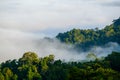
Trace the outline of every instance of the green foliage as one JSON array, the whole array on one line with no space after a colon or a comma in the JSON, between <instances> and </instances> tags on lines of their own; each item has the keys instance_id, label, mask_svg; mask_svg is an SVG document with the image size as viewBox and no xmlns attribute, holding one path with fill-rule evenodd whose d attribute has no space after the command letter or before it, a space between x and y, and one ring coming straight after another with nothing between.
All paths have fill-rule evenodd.
<instances>
[{"instance_id":1,"label":"green foliage","mask_svg":"<svg viewBox=\"0 0 120 80\"><path fill-rule=\"evenodd\" d=\"M85 62L64 62L60 60L54 60L54 55L50 55L43 58L37 58L39 57L35 54L37 53L29 52L28 54L28 52L24 54L23 57L18 60L19 61L15 60L11 61L11 60L4 62L6 63L1 63L0 72L0 80L119 80L120 78L120 52L113 52L103 59L104 60L96 59L91 61ZM88 57L97 57L92 53L87 55L89 56ZM26 61L29 60L31 61Z\"/></svg>"},{"instance_id":2,"label":"green foliage","mask_svg":"<svg viewBox=\"0 0 120 80\"><path fill-rule=\"evenodd\" d=\"M6 67L2 70L4 77L4 79L7 80L11 80L13 76L13 72L8 68Z\"/></svg>"},{"instance_id":3,"label":"green foliage","mask_svg":"<svg viewBox=\"0 0 120 80\"><path fill-rule=\"evenodd\" d=\"M30 64L35 64L39 63L39 59L37 55L35 54L37 53L31 52L28 52L24 53L23 57L18 60L22 63L19 64L29 64L32 65Z\"/></svg>"},{"instance_id":4,"label":"green foliage","mask_svg":"<svg viewBox=\"0 0 120 80\"><path fill-rule=\"evenodd\" d=\"M15 73L12 78L12 80L18 80L18 77Z\"/></svg>"},{"instance_id":5,"label":"green foliage","mask_svg":"<svg viewBox=\"0 0 120 80\"><path fill-rule=\"evenodd\" d=\"M56 37L58 39L62 42L64 42L68 44L75 44L77 49L78 48L79 48L83 50L87 50L92 47L95 46L102 46L110 42L116 42L120 44L120 18L115 20L114 19L113 24L110 25L105 27L104 29L99 30L98 28L92 29L83 30L77 29L73 29L69 31L63 33L59 33Z\"/></svg>"},{"instance_id":6,"label":"green foliage","mask_svg":"<svg viewBox=\"0 0 120 80\"><path fill-rule=\"evenodd\" d=\"M0 80L5 80L4 77L4 76L0 71Z\"/></svg>"},{"instance_id":7,"label":"green foliage","mask_svg":"<svg viewBox=\"0 0 120 80\"><path fill-rule=\"evenodd\" d=\"M30 66L28 70L27 77L28 80L41 80L41 75L37 72L36 67L34 66L31 68ZM33 68L33 69L32 68Z\"/></svg>"},{"instance_id":8,"label":"green foliage","mask_svg":"<svg viewBox=\"0 0 120 80\"><path fill-rule=\"evenodd\" d=\"M109 55L104 59L107 61L109 61L112 68L118 71L120 71L120 52L111 52L113 53Z\"/></svg>"},{"instance_id":9,"label":"green foliage","mask_svg":"<svg viewBox=\"0 0 120 80\"><path fill-rule=\"evenodd\" d=\"M47 56L43 58L42 57L40 62L41 66L41 70L42 72L46 72L48 68L48 64L52 63L54 60L54 55L51 55Z\"/></svg>"},{"instance_id":10,"label":"green foliage","mask_svg":"<svg viewBox=\"0 0 120 80\"><path fill-rule=\"evenodd\" d=\"M86 57L91 60L93 60L97 59L97 56L93 53L89 53Z\"/></svg>"}]
</instances>

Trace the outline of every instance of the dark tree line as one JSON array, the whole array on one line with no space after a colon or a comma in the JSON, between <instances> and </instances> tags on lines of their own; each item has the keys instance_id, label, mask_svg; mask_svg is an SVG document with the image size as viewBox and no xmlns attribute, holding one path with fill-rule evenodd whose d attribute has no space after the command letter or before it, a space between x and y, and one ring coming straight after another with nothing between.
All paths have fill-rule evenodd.
<instances>
[{"instance_id":1,"label":"dark tree line","mask_svg":"<svg viewBox=\"0 0 120 80\"><path fill-rule=\"evenodd\" d=\"M119 80L120 78L120 52L112 52L112 54L110 54L102 60L97 59L93 61L81 62L75 61L77 62L66 62L59 60L54 60L54 55L50 55L43 58L39 58L36 54L37 53L30 52L26 52L20 59L16 60L9 60L0 64L0 80Z\"/></svg>"},{"instance_id":2,"label":"dark tree line","mask_svg":"<svg viewBox=\"0 0 120 80\"><path fill-rule=\"evenodd\" d=\"M84 50L90 50L88 49L94 46L103 46L108 43L111 42L118 42L116 43L120 44L120 18L119 18L115 20L114 20L112 24L108 26L107 26L103 29L99 30L98 28L92 29L80 30L82 29L73 29L69 31L63 33L59 33L56 37L58 39L62 42L64 42L70 44L74 44L76 45L75 49L76 48Z\"/></svg>"}]
</instances>

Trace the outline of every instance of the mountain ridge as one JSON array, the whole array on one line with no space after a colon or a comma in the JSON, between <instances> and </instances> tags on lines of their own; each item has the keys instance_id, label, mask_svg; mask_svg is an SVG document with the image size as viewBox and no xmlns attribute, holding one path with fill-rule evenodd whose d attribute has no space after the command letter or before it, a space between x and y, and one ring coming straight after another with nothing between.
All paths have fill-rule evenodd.
<instances>
[{"instance_id":1,"label":"mountain ridge","mask_svg":"<svg viewBox=\"0 0 120 80\"><path fill-rule=\"evenodd\" d=\"M76 47L77 48L81 49L80 48L86 51L87 50L91 47L96 46L102 46L110 42L115 42L119 44L120 44L120 16L118 19L112 21L114 22L112 24L107 26L104 28L99 30L98 28L92 29L84 29L86 30L80 29L75 29L75 28L69 31L63 33L59 33L56 37L58 39L62 42L65 43L70 44L74 44Z\"/></svg>"}]
</instances>

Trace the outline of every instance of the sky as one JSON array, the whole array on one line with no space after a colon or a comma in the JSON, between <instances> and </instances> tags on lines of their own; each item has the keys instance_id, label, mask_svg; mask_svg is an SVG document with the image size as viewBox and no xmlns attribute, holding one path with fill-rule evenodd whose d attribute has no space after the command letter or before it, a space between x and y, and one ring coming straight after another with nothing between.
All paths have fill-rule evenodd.
<instances>
[{"instance_id":1,"label":"sky","mask_svg":"<svg viewBox=\"0 0 120 80\"><path fill-rule=\"evenodd\" d=\"M0 0L0 61L4 61L6 60L20 57L24 52L29 51L37 52L38 54L45 55L42 53L48 54L52 53L61 53L61 55L59 54L58 57L61 56L65 53L71 53L67 50L62 48L63 49L58 49L58 47L56 41L53 46L52 44L54 43L47 42L41 39L45 37L55 37L58 33L63 32L65 32L74 28L86 29L91 28L95 28L97 27L101 29L113 22L111 21L120 17L120 0ZM60 42L58 42L59 46L62 46ZM40 40L41 42L37 42ZM72 54L70 58L73 56ZM43 42L44 44L41 43Z\"/></svg>"},{"instance_id":2,"label":"sky","mask_svg":"<svg viewBox=\"0 0 120 80\"><path fill-rule=\"evenodd\" d=\"M9 30L9 29L16 30L31 32L38 33L43 33L50 36L54 36L58 34L56 33L63 32L64 32L73 28L81 28L79 29L93 28L97 27L102 28L106 26L104 25L108 25L111 24L113 19L116 19L120 17L120 0L0 0L0 28L6 29Z\"/></svg>"}]
</instances>

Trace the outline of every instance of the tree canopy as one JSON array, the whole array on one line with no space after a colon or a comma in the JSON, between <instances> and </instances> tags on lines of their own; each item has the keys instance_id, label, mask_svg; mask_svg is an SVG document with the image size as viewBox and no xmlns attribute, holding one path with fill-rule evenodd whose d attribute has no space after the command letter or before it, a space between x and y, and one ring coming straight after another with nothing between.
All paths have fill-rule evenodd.
<instances>
[{"instance_id":1,"label":"tree canopy","mask_svg":"<svg viewBox=\"0 0 120 80\"><path fill-rule=\"evenodd\" d=\"M97 59L93 61L81 62L75 61L77 62L66 62L59 60L54 60L54 55L50 55L42 58L42 57L39 58L36 53L32 52L26 52L20 59L16 60L9 60L0 64L0 80L99 80L119 80L120 78L120 52L112 52L112 54L110 54L102 60L99 60ZM90 56L95 56L94 54L90 54Z\"/></svg>"},{"instance_id":2,"label":"tree canopy","mask_svg":"<svg viewBox=\"0 0 120 80\"><path fill-rule=\"evenodd\" d=\"M107 26L103 29L99 30L98 28L92 29L80 30L82 29L73 29L69 31L63 33L59 33L56 37L58 39L62 42L69 44L73 44L76 45L76 48L80 48L84 50L88 50L90 47L95 46L102 46L110 42L115 42L119 44L120 44L120 18L119 18L115 20L114 20L112 24L108 26Z\"/></svg>"}]
</instances>

